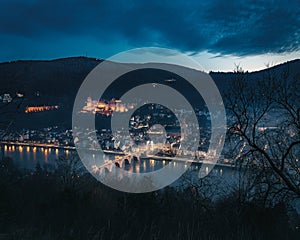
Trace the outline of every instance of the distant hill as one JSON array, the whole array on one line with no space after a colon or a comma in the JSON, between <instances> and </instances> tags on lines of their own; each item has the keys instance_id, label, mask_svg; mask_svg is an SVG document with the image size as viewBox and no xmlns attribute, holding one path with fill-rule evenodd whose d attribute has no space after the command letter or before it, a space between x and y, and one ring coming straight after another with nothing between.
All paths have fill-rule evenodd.
<instances>
[{"instance_id":1,"label":"distant hill","mask_svg":"<svg viewBox=\"0 0 300 240\"><path fill-rule=\"evenodd\" d=\"M27 96L31 96L35 91L39 91L41 95L54 96L62 96L76 93L77 90L88 73L97 65L101 62L101 60L83 57L73 57L71 58L66 58L47 61L19 61L0 63L0 74L1 92L8 92L13 93L18 90L24 92Z\"/></svg>"},{"instance_id":2,"label":"distant hill","mask_svg":"<svg viewBox=\"0 0 300 240\"><path fill-rule=\"evenodd\" d=\"M221 93L228 89L232 80L236 79L239 75L243 75L247 81L252 81L254 85L256 80L263 79L267 76L268 72L271 72L273 76L277 76L277 77L281 78L283 74L287 72L289 73L289 77L296 77L300 80L300 59L296 59L296 60L291 61L270 67L263 70L252 72L237 73L233 72L210 72L210 76L212 77L219 88Z\"/></svg>"},{"instance_id":3,"label":"distant hill","mask_svg":"<svg viewBox=\"0 0 300 240\"><path fill-rule=\"evenodd\" d=\"M16 128L23 127L27 128L48 126L54 123L68 127L71 127L71 115L74 99L79 88L84 79L93 68L99 64L102 60L93 58L81 57L66 58L46 61L17 61L0 63L0 95L7 93L13 95L17 92L24 93L24 103L23 101L21 112L29 105L60 105L59 110L51 112L30 113L30 114L21 113L15 123ZM242 73L248 81L253 81L254 85L256 80L264 77L268 71L272 71L274 74L279 76L288 70L291 76L300 76L300 60L295 60L275 66L265 70L249 73ZM231 81L237 77L240 73L211 72L210 76L214 79L222 95L228 89ZM161 81L168 78L173 78L172 74L166 73L158 73L155 69L140 75L144 78L149 80L154 79ZM124 88L134 86L139 80L138 76L133 75L123 77L119 82ZM172 85L181 90L187 87L179 82Z\"/></svg>"}]
</instances>

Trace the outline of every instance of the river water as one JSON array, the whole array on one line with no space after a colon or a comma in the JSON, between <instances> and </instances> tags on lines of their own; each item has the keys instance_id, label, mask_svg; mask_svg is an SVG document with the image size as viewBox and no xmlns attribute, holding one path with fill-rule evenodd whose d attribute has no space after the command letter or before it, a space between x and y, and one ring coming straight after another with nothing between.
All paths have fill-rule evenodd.
<instances>
[{"instance_id":1,"label":"river water","mask_svg":"<svg viewBox=\"0 0 300 240\"><path fill-rule=\"evenodd\" d=\"M18 168L23 169L30 170L34 170L38 162L42 168L46 165L50 165L54 166L56 159L63 156L67 157L76 152L74 150L70 150L55 148L36 147L30 146L8 145L0 145L1 152L3 152L5 157L10 157ZM168 161L162 160L145 159L137 162L132 161L129 167L127 165L127 170L135 172L145 172L154 171L163 167L167 164L171 164ZM219 167L217 166L213 169L211 174L222 176L232 175L235 170L225 167ZM200 165L195 165L193 164L190 168L196 171L200 168ZM110 160L114 160L115 156L110 154L108 157ZM172 164L176 164L174 161Z\"/></svg>"},{"instance_id":2,"label":"river water","mask_svg":"<svg viewBox=\"0 0 300 240\"><path fill-rule=\"evenodd\" d=\"M7 145L0 145L0 149L4 156L12 158L16 166L21 169L32 170L34 171L38 162L43 169L46 165L55 166L55 160L62 156L68 157L76 150L68 150L55 148L35 147L29 146ZM239 177L239 171L233 168L215 166L213 170L209 173L207 177L211 186L218 186L218 192L227 191L232 187L237 186ZM143 160L136 162L132 162L129 167L129 170L135 172L145 172L154 171L170 163L166 161L162 161L149 159L150 160ZM198 172L201 166L202 165L192 164L188 170L192 184L199 182L198 176ZM300 215L300 200L296 200L293 204ZM183 178L182 177L171 185L176 186L181 183ZM109 159L113 160L115 156L110 154Z\"/></svg>"},{"instance_id":3,"label":"river water","mask_svg":"<svg viewBox=\"0 0 300 240\"><path fill-rule=\"evenodd\" d=\"M59 158L59 156L68 156L71 152L68 150L50 148L38 147L23 146L11 145L2 145L0 148L1 148L1 152L4 151L4 156L12 158L14 163L18 168L22 169L31 170L35 169L36 166L38 162L39 162L42 167L46 165L47 164L54 165L55 161L55 160Z\"/></svg>"}]
</instances>

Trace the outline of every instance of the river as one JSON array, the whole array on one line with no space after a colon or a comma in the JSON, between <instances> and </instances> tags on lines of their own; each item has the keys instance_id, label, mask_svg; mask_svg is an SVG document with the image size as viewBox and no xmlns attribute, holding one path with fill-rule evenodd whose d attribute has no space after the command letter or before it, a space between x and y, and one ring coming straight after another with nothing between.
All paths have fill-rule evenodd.
<instances>
[{"instance_id":1,"label":"river","mask_svg":"<svg viewBox=\"0 0 300 240\"><path fill-rule=\"evenodd\" d=\"M30 170L34 170L38 162L39 162L42 168L48 165L54 166L55 160L62 156L69 157L75 150L59 148L50 148L35 146L7 145L3 144L0 145L0 149L4 156L12 158L16 166L21 169ZM222 194L222 192L228 192L230 188L237 186L239 177L239 172L234 168L215 166L212 171L208 175L208 181L205 181L211 186L206 186L209 188L208 192L215 191L214 195ZM138 172L145 172L154 171L170 163L167 161L162 161L150 159L145 159L140 161L131 163L128 169L129 171ZM189 178L192 184L196 184L199 183L198 174L197 174L201 165L199 164L192 164L189 169ZM300 199L297 200L293 201L292 204L300 215ZM177 186L182 183L183 177L182 177L170 186ZM113 155L109 155L109 159L114 160L115 156Z\"/></svg>"},{"instance_id":2,"label":"river","mask_svg":"<svg viewBox=\"0 0 300 240\"><path fill-rule=\"evenodd\" d=\"M75 153L75 150L69 149L48 147L36 146L31 146L15 144L2 144L0 147L1 152L3 152L5 157L10 157L18 168L23 169L30 170L34 170L38 162L43 168L46 165L54 165L56 160L57 159L62 156L68 157L70 154ZM148 159L144 159L138 162L132 161L131 166L126 169L134 172L145 172L154 171L163 167L167 164L169 164L169 161L161 160ZM221 176L225 174L226 175L233 172L233 169L225 167L216 166L212 171L212 173L217 174ZM196 171L200 168L200 164L192 164L191 168ZM115 155L110 154L108 157L111 161L115 159Z\"/></svg>"}]
</instances>

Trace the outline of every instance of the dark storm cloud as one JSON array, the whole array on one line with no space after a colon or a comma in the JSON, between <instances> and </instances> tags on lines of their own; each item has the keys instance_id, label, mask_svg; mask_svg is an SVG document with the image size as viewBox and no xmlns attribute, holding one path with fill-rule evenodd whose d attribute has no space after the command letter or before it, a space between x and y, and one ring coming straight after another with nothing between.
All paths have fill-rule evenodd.
<instances>
[{"instance_id":1,"label":"dark storm cloud","mask_svg":"<svg viewBox=\"0 0 300 240\"><path fill-rule=\"evenodd\" d=\"M62 1L57 0L47 1L26 1L6 0L0 3L0 38L11 39L11 45L19 39L29 39L33 42L46 38L56 42L64 38L73 39L87 37L95 39L100 44L115 42L125 42L129 45L137 47L153 45L172 48L193 53L204 50L214 53L241 55L250 55L264 53L278 53L299 50L300 28L300 5L299 0L283 1L220 1L216 0L198 1L105 1L88 0ZM27 48L33 47L28 43Z\"/></svg>"}]
</instances>

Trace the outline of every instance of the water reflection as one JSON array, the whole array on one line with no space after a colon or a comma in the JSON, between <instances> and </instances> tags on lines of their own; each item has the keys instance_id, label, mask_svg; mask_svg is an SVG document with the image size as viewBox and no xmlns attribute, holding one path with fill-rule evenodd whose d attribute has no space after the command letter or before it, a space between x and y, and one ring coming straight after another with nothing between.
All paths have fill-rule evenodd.
<instances>
[{"instance_id":1,"label":"water reflection","mask_svg":"<svg viewBox=\"0 0 300 240\"><path fill-rule=\"evenodd\" d=\"M59 156L64 155L68 156L72 150L65 150L56 148L54 149L43 147L38 147L7 145L3 145L5 146L0 146L4 151L4 156L12 158L16 165L23 169L35 169L37 162L42 166L49 164L53 164L54 166L55 161ZM180 165L181 163L174 161L165 160L143 159L138 160L137 158L124 158L124 156L120 156L111 154L104 155L104 160L103 155L95 153L90 154L91 162L91 166L96 165L94 166L98 167L100 162L102 164L109 163L113 160L117 160L124 159L118 163L120 168L137 173L149 172L158 170L169 164L173 164L171 166L175 168L181 166L188 168L188 164ZM222 176L224 173L222 167L215 167L211 174ZM201 166L197 164L193 164L190 169L193 171L199 171L200 167ZM208 174L210 168L206 166L205 169L205 173ZM227 173L232 171L226 171Z\"/></svg>"},{"instance_id":2,"label":"water reflection","mask_svg":"<svg viewBox=\"0 0 300 240\"><path fill-rule=\"evenodd\" d=\"M51 151L51 148L37 147L23 146L7 145L3 145L5 146L0 146L1 151L3 148L4 152L4 156L12 158L15 164L22 169L35 169L37 162L38 161L41 165L42 166L46 164L54 164L55 161L59 156L64 154L64 151L57 149L54 150L56 151Z\"/></svg>"},{"instance_id":3,"label":"water reflection","mask_svg":"<svg viewBox=\"0 0 300 240\"><path fill-rule=\"evenodd\" d=\"M48 154L48 150L49 149L45 148L44 153L45 159L45 163L49 163L49 160L48 162L49 158Z\"/></svg>"}]
</instances>

